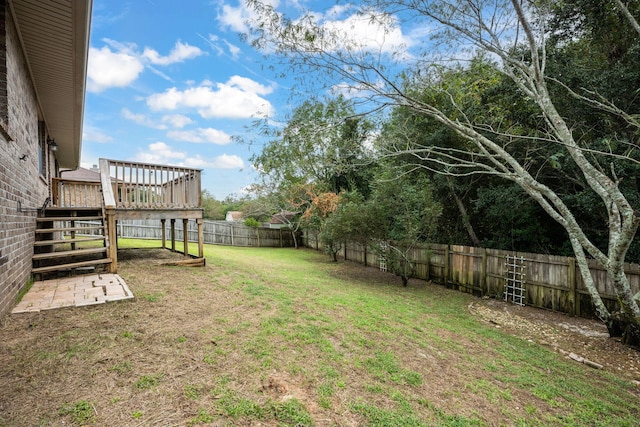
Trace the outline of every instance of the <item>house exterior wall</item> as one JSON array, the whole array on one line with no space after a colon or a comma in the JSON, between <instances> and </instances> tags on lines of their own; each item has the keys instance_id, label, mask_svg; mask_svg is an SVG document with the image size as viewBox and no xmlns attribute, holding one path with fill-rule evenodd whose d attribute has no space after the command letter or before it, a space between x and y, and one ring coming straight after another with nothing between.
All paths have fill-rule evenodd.
<instances>
[{"instance_id":1,"label":"house exterior wall","mask_svg":"<svg viewBox=\"0 0 640 427\"><path fill-rule=\"evenodd\" d=\"M39 118L37 98L30 77L14 23L5 1L0 1L0 38L3 33L6 37L6 43L0 42L0 49L6 51L6 74L0 69L0 86L5 84L2 80L6 75L7 103L7 122L0 132L0 317L8 313L15 304L18 293L28 282L31 274L36 212L35 208L41 207L50 193L51 176L56 174L54 153L44 144L45 173L41 176L39 158L41 150L39 135Z\"/></svg>"}]
</instances>

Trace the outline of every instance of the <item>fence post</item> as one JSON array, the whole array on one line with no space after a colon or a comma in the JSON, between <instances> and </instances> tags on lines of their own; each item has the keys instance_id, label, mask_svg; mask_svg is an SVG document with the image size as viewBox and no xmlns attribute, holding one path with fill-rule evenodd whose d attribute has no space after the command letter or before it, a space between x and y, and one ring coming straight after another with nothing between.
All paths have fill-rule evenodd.
<instances>
[{"instance_id":1,"label":"fence post","mask_svg":"<svg viewBox=\"0 0 640 427\"><path fill-rule=\"evenodd\" d=\"M426 250L425 259L426 267L425 265L426 270L425 277L426 275L425 280L429 281L430 280L431 260L431 249L430 245L426 244Z\"/></svg>"},{"instance_id":2,"label":"fence post","mask_svg":"<svg viewBox=\"0 0 640 427\"><path fill-rule=\"evenodd\" d=\"M364 266L366 267L368 266L367 257L367 245L365 245L363 246L364 250Z\"/></svg>"},{"instance_id":3,"label":"fence post","mask_svg":"<svg viewBox=\"0 0 640 427\"><path fill-rule=\"evenodd\" d=\"M344 259L347 260L347 244L345 240L344 244L343 249L344 247Z\"/></svg>"},{"instance_id":4,"label":"fence post","mask_svg":"<svg viewBox=\"0 0 640 427\"><path fill-rule=\"evenodd\" d=\"M444 275L443 279L444 281L444 285L447 286L449 285L450 275L450 258L449 254L450 252L449 245L447 245L444 250Z\"/></svg>"},{"instance_id":5,"label":"fence post","mask_svg":"<svg viewBox=\"0 0 640 427\"><path fill-rule=\"evenodd\" d=\"M481 295L483 296L489 293L487 283L487 256L486 249L482 247L482 257L481 264L480 281Z\"/></svg>"},{"instance_id":6,"label":"fence post","mask_svg":"<svg viewBox=\"0 0 640 427\"><path fill-rule=\"evenodd\" d=\"M579 314L580 310L580 305L579 298L576 298L576 262L575 258L568 258L568 277L569 293L568 297L569 313L570 315L574 315Z\"/></svg>"}]
</instances>

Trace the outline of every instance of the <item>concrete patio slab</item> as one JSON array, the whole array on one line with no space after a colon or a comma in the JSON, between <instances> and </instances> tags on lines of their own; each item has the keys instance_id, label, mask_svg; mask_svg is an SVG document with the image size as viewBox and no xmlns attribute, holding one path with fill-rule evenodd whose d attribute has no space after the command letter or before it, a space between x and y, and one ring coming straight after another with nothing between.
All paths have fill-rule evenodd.
<instances>
[{"instance_id":1,"label":"concrete patio slab","mask_svg":"<svg viewBox=\"0 0 640 427\"><path fill-rule=\"evenodd\" d=\"M99 304L111 301L130 299L134 297L124 280L118 274L89 274L91 275L78 276L34 282L30 289L12 311L12 313L38 312L39 311L72 306L76 307Z\"/></svg>"}]
</instances>

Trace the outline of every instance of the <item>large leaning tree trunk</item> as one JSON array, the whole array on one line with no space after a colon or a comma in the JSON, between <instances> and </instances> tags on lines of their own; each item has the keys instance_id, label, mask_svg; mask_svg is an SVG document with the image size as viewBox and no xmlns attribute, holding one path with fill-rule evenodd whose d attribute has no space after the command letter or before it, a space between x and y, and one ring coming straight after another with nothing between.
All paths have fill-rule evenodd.
<instances>
[{"instance_id":1,"label":"large leaning tree trunk","mask_svg":"<svg viewBox=\"0 0 640 427\"><path fill-rule=\"evenodd\" d=\"M560 114L547 86L557 80L546 74L546 39L545 18L549 1L507 0L371 0L359 10L361 15L390 34L397 30L401 22L421 23L439 37L425 41L421 55L398 55L399 61L389 65L394 55L385 55L383 45L376 51L333 26L323 25L314 14L289 19L271 6L256 0L247 0L258 18L252 24L253 32L247 36L268 53L284 59L305 81L337 86L368 102L372 112L389 107L404 107L429 117L452 129L468 142L464 149L438 146L412 141L380 155L414 157L416 161L411 167L421 167L452 176L466 176L480 173L500 176L517 184L567 231L583 280L599 316L607 325L612 336L627 330L627 339L640 339L640 335L632 333L640 324L640 310L624 271L625 256L640 224L640 217L618 186L619 182L614 170L606 171L593 159L609 155L581 145L575 139L570 126ZM524 136L482 121L483 117L469 117L457 103L458 99L442 87L445 100L450 94L448 107L428 102L406 90L399 73L393 73L415 58L410 68L428 73L430 69L459 65L454 53L462 52L463 48L475 55L482 53L491 60L496 70L509 78L525 103L534 107L542 119L538 137ZM602 250L592 242L576 218L580 212L572 211L555 190L542 182L530 171L524 158L518 158L509 147L518 144L553 144L555 150L571 158L591 190L607 209L608 248ZM588 258L593 258L606 270L616 291L621 310L615 317L605 306L587 265ZM631 126L638 126L637 115L627 112L592 91L571 92L575 99L623 119ZM637 21L629 14L628 24L637 29ZM325 77L311 79L303 70ZM638 163L630 156L624 160ZM441 40L443 45L436 45L434 40ZM452 49L443 50L444 44Z\"/></svg>"}]
</instances>

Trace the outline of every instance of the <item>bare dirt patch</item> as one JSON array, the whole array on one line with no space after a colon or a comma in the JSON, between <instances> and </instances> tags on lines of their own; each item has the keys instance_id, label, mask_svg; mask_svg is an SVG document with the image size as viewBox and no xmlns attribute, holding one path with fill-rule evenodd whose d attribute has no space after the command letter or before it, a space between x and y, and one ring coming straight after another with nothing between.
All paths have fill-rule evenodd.
<instances>
[{"instance_id":1,"label":"bare dirt patch","mask_svg":"<svg viewBox=\"0 0 640 427\"><path fill-rule=\"evenodd\" d=\"M469 311L483 320L504 331L548 347L569 358L571 354L596 363L606 370L625 377L640 386L640 351L629 347L622 344L619 339L609 338L606 327L598 320L570 316L560 313L507 303L503 301L491 299L479 299L469 305Z\"/></svg>"}]
</instances>

